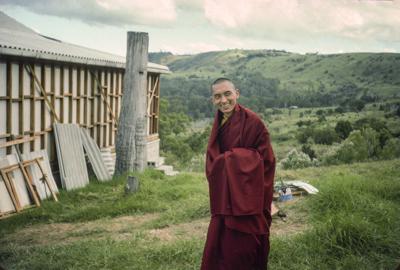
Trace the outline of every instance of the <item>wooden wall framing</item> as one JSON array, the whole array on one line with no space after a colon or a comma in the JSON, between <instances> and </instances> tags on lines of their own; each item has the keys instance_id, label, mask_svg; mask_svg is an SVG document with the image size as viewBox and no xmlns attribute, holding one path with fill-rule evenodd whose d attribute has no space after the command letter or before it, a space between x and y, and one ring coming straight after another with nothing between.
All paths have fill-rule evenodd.
<instances>
[{"instance_id":1,"label":"wooden wall framing","mask_svg":"<svg viewBox=\"0 0 400 270\"><path fill-rule=\"evenodd\" d=\"M148 132L149 136L153 139L158 139L159 117L159 110L160 88L160 74L148 73L147 88L148 89L147 94L147 102L148 128Z\"/></svg>"},{"instance_id":2,"label":"wooden wall framing","mask_svg":"<svg viewBox=\"0 0 400 270\"><path fill-rule=\"evenodd\" d=\"M56 155L54 139L52 132L52 124L59 118L59 123L75 123L89 130L91 136L101 148L114 146L117 129L117 121L120 111L120 107L123 89L123 81L124 69L81 65L58 62L42 61L16 57L6 57L1 54L0 63L0 144L9 141L12 133L18 138L25 136L38 136L35 140L19 145L22 153L43 149L47 149L50 161L56 161ZM159 74L148 72L148 94L155 88L154 96L151 100L149 117L148 134L158 138L159 90ZM11 147L0 149L0 157L12 152ZM33 78L25 67L26 65L30 66L34 72L38 81ZM47 104L44 95L39 91L41 85L51 105ZM55 114L51 111L50 106L54 109Z\"/></svg>"}]
</instances>

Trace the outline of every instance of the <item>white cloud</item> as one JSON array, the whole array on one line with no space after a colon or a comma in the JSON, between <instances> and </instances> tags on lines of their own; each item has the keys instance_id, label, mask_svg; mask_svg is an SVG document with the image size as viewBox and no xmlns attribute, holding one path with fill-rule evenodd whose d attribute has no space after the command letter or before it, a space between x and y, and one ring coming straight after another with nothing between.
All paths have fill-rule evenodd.
<instances>
[{"instance_id":1,"label":"white cloud","mask_svg":"<svg viewBox=\"0 0 400 270\"><path fill-rule=\"evenodd\" d=\"M383 52L391 53L395 53L398 51L396 49L392 48L385 48L384 47Z\"/></svg>"},{"instance_id":2,"label":"white cloud","mask_svg":"<svg viewBox=\"0 0 400 270\"><path fill-rule=\"evenodd\" d=\"M72 19L77 19L90 24L116 25L121 26L133 24L137 24L155 26L164 26L175 22L177 17L175 2L171 0L146 1L140 0L92 0L78 1L48 0L37 1L21 0L0 0L0 4L12 6L19 6L36 13L55 16Z\"/></svg>"},{"instance_id":3,"label":"white cloud","mask_svg":"<svg viewBox=\"0 0 400 270\"><path fill-rule=\"evenodd\" d=\"M213 24L223 29L239 35L261 36L273 39L288 40L295 40L320 37L327 35L359 40L372 39L379 40L400 41L400 1L367 0L338 0L334 1L314 0L303 1L299 0L254 0L250 1L242 0L204 0L204 15Z\"/></svg>"}]
</instances>

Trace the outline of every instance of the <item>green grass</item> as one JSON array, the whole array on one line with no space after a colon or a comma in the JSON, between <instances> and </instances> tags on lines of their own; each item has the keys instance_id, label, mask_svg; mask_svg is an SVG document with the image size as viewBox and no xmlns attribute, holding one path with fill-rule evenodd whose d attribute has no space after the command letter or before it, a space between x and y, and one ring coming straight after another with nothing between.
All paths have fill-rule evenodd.
<instances>
[{"instance_id":1,"label":"green grass","mask_svg":"<svg viewBox=\"0 0 400 270\"><path fill-rule=\"evenodd\" d=\"M0 263L9 269L195 269L199 268L205 238L196 234L190 234L177 230L179 236L169 241L158 238L149 232L154 231L161 234L163 229L171 229L185 223L193 224L194 229L198 221L208 215L208 194L206 182L202 174L184 173L175 177L166 177L155 171L149 170L139 175L141 187L137 194L125 195L123 190L124 179L117 179L109 183L91 183L88 187L71 192L60 193L60 203L46 201L43 207L32 209L6 219L0 220ZM283 206L289 213L287 224L293 221L307 223L306 229L299 231L288 230L285 234L271 236L270 269L394 269L400 262L400 216L397 211L400 207L400 160L392 160L287 171L278 171L278 177L285 179L303 179L315 185L321 191L318 195L306 197L295 204ZM89 226L80 230L61 232L65 237L64 241L50 241L52 237L49 232L49 241L37 242L35 235L27 236L25 232L32 232L48 223L56 225L60 222L81 227ZM140 224L127 224L123 229L109 230L113 220L119 216L140 216L151 213L156 214L155 218ZM274 220L273 225L283 230L286 223ZM89 227L90 223L97 225Z\"/></svg>"},{"instance_id":2,"label":"green grass","mask_svg":"<svg viewBox=\"0 0 400 270\"><path fill-rule=\"evenodd\" d=\"M69 222L81 222L94 220L107 217L114 217L124 215L136 215L146 213L150 213L161 212L161 218L157 223L159 227L165 224L175 223L183 220L188 221L197 215L204 216L208 215L208 197L207 184L205 178L200 174L192 174L188 175L184 173L174 177L167 177L160 172L155 170L148 170L139 176L140 186L140 192L128 195L124 191L124 186L126 182L125 177L121 177L112 181L103 183L97 182L92 182L85 188L67 192L62 190L59 195L60 203L56 203L50 200L44 201L42 207L25 210L21 214L15 215L0 221L0 236L10 233L21 227L27 226L31 224L42 223Z\"/></svg>"},{"instance_id":3,"label":"green grass","mask_svg":"<svg viewBox=\"0 0 400 270\"><path fill-rule=\"evenodd\" d=\"M400 216L398 212L400 205L400 177L398 169L400 162L397 160L389 162L374 162L340 166L316 168L295 171L296 177L311 178L313 183L321 190L318 196L313 196L308 200L313 228L302 235L287 239L280 239L272 244L276 244L280 252L286 251L286 255L292 253L290 262L297 267L281 264L282 256L271 257L280 266L275 269L394 269L400 259L400 248L398 244L400 239ZM294 172L288 172L287 176Z\"/></svg>"}]
</instances>

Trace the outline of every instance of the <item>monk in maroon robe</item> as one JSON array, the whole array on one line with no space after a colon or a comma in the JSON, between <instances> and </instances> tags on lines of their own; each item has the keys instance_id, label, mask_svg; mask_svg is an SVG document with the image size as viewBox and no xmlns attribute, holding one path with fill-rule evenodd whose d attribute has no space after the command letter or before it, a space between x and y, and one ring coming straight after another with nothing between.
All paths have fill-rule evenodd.
<instances>
[{"instance_id":1,"label":"monk in maroon robe","mask_svg":"<svg viewBox=\"0 0 400 270\"><path fill-rule=\"evenodd\" d=\"M273 191L273 181L275 170L275 160L267 129L259 117L253 112L237 103L239 92L231 81L225 78L219 78L212 84L213 104L218 108L208 144L206 160L206 174L209 185L211 218L204 250L201 268L203 270L229 270L266 269L267 265L269 249L269 230L271 223L271 207Z\"/></svg>"}]
</instances>

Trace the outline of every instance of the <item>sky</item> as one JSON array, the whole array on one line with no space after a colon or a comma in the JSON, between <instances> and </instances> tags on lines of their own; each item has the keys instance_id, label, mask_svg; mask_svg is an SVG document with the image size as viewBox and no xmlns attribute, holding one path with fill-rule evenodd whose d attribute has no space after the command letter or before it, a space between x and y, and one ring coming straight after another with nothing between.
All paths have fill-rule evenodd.
<instances>
[{"instance_id":1,"label":"sky","mask_svg":"<svg viewBox=\"0 0 400 270\"><path fill-rule=\"evenodd\" d=\"M124 56L126 52L127 31L149 32L149 52L167 51L176 54L189 54L230 49L272 49L303 53L385 52L400 52L400 0L113 0L0 0L0 10L39 33L68 42Z\"/></svg>"}]
</instances>

